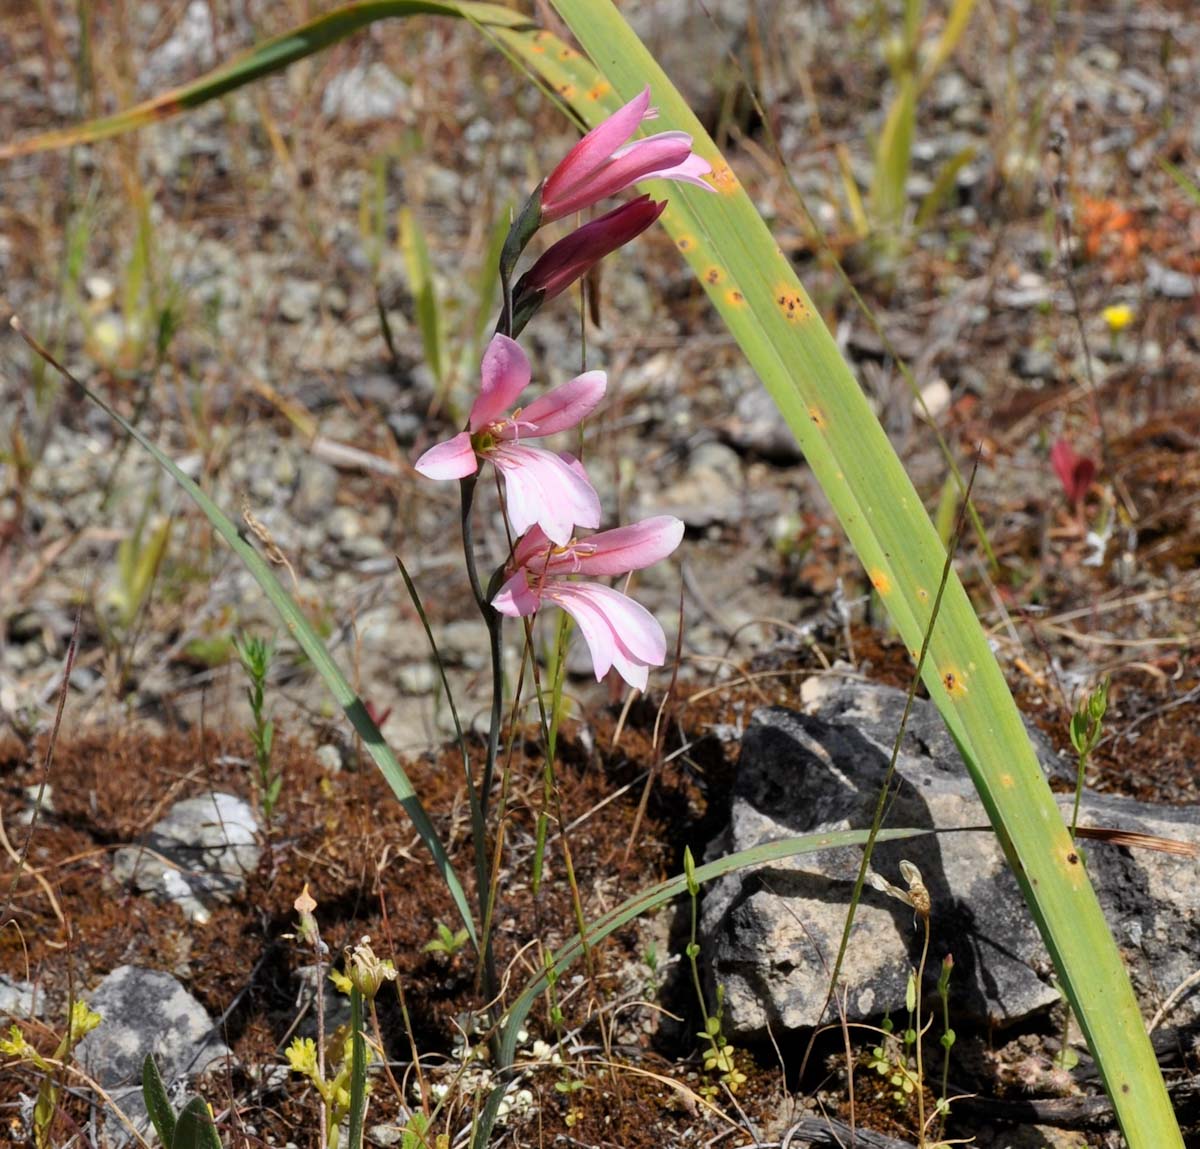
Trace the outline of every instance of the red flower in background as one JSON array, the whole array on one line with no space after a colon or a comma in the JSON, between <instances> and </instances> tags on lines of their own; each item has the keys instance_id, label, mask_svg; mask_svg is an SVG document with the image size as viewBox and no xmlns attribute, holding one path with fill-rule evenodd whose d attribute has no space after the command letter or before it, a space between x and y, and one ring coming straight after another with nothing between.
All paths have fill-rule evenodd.
<instances>
[{"instance_id":1,"label":"red flower in background","mask_svg":"<svg viewBox=\"0 0 1200 1149\"><path fill-rule=\"evenodd\" d=\"M1086 495L1097 472L1096 464L1091 458L1079 455L1067 440L1059 439L1053 446L1050 453L1050 461L1067 497L1073 508L1077 508Z\"/></svg>"}]
</instances>

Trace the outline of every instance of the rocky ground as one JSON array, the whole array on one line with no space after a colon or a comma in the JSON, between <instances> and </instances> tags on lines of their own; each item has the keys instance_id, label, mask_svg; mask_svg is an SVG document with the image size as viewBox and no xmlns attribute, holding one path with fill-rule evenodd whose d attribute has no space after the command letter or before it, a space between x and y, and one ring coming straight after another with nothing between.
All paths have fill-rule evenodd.
<instances>
[{"instance_id":1,"label":"rocky ground","mask_svg":"<svg viewBox=\"0 0 1200 1149\"><path fill-rule=\"evenodd\" d=\"M964 537L957 560L1020 703L1057 752L1079 694L1108 674L1112 709L1088 782L1097 793L1171 806L1150 832L1195 838L1200 684L1196 637L1200 412L1200 209L1162 162L1197 180L1200 32L1186 5L980 6L961 47L922 94L908 193L913 216L949 162L962 161L941 210L890 245L861 236L846 181L866 191L890 85L872 5L698 4L624 5L716 135L844 349L932 511L947 474L935 431L962 464L980 459L974 497L988 538ZM411 767L464 874L472 867L460 774L441 748L452 727L421 625L394 568L400 554L422 593L460 709L476 727L486 719L486 646L458 560L454 497L411 471L414 455L462 422L495 298L478 277L491 226L568 147L573 136L544 98L468 30L428 20L384 23L282 76L135 136L4 163L0 204L0 301L239 516L247 510L286 561L279 569ZM131 966L171 978L235 1053L206 1083L231 1145L314 1144L312 1095L280 1069L292 1026L311 1024L311 960L293 940L296 895L307 881L334 950L368 933L400 968L412 1017L390 1002L380 1021L397 1085L379 1088L373 1114L380 1145L410 1105L414 1046L433 1077L456 1063L455 1021L478 1004L466 956L420 952L450 913L402 816L247 573L152 463L7 335L0 336L0 706L4 826L14 859L42 781L50 786L0 949L1 1003L49 1047L65 999ZM610 372L610 399L588 429L587 454L611 522L670 511L689 527L678 561L637 577L636 592L679 640L678 684L657 727L671 666L623 719L621 691L595 684L582 648L568 655L571 716L561 786L591 914L679 867L685 843L699 855L748 798L735 766L753 710L805 703L801 682L828 668L904 687L909 671L830 510L761 387L666 238L652 232L605 265L599 323L586 324L586 364ZM728 1127L705 1108L693 1020L697 1002L681 972L684 917L626 934L566 996L567 1062L585 1088L561 1091L557 1062L528 1071L537 1105L509 1126L517 1143L707 1143ZM84 37L71 4L0 13L0 142L129 105L304 17L306 6L214 2L95 5ZM1046 1067L1061 1029L1033 941L1020 959L1027 1012L963 1016L962 1089L988 1099L1046 1105L1006 1116L1027 1124L1055 1114ZM730 1003L747 1082L725 1144L781 1137L812 1096L851 1119L840 1036L799 1074L800 1036L777 1035L786 1068ZM518 741L500 956L528 975L527 942L555 943L573 929L561 873L534 899L527 879L541 768L535 739ZM269 692L286 784L270 827L253 804L243 676L230 641L247 633L277 641ZM1197 939L1164 879L1121 873L1112 904L1141 954L1190 954ZM217 821L245 831L220 880L158 900L171 876L205 870L162 822L185 800L234 804ZM441 371L429 363L396 218L406 207L428 246L445 337ZM536 379L559 383L581 368L580 317L564 297L530 328ZM1014 1131L1003 1114L967 1109L949 1134L997 1144L1110 1143L1103 1118L1062 1120L1084 1132ZM1096 478L1073 508L1048 458L1060 438L1097 464ZM912 1142L906 1104L858 1090L855 1117ZM80 640L53 767L41 767L77 614ZM1166 1018L1167 1062L1187 1076L1194 1010ZM1187 970L1148 959L1140 987L1154 1013ZM37 1085L27 1069L0 1067L14 1132ZM92 1117L83 1093L64 1104L55 1144L80 1134ZM739 67L761 91L770 130L740 91ZM1129 906L1153 886L1157 918L1133 923ZM714 901L707 958L726 960ZM443 1128L460 1134L471 1107L459 1098ZM171 1071L197 1069L195 1049L180 1048ZM882 994L895 970L862 974ZM1085 1061L1069 1089L1091 1089Z\"/></svg>"}]
</instances>

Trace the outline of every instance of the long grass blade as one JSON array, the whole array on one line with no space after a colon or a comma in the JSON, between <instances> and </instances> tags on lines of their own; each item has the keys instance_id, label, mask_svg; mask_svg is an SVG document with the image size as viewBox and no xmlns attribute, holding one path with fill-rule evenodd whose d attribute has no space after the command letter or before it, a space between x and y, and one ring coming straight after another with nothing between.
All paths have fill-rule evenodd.
<instances>
[{"instance_id":1,"label":"long grass blade","mask_svg":"<svg viewBox=\"0 0 1200 1149\"><path fill-rule=\"evenodd\" d=\"M360 29L380 19L418 15L435 15L469 19L483 30L535 29L524 16L496 4L429 0L363 0L330 11L302 25L262 43L227 64L213 70L193 82L178 87L115 114L59 130L33 136L0 146L0 160L27 154L106 139L162 121L238 89L334 45Z\"/></svg>"},{"instance_id":2,"label":"long grass blade","mask_svg":"<svg viewBox=\"0 0 1200 1149\"><path fill-rule=\"evenodd\" d=\"M554 978L559 976L590 949L633 920L666 904L687 891L687 874L680 874L638 893L597 918L589 925L586 938L577 934L549 957L543 969L527 983L506 1014L500 1044L500 1065L511 1066L515 1058L519 1035L530 1010ZM752 866L793 858L829 849L866 845L871 830L851 830L781 839L727 855L694 869L693 878L701 884ZM489 1094L472 1139L473 1149L485 1149L505 1089L501 1084ZM936 833L929 829L894 828L879 831L874 838L875 843L904 840Z\"/></svg>"},{"instance_id":3,"label":"long grass blade","mask_svg":"<svg viewBox=\"0 0 1200 1149\"><path fill-rule=\"evenodd\" d=\"M362 1149L367 1103L367 1072L366 1043L363 1024L363 995L357 986L351 988L351 1065L348 1143L349 1149Z\"/></svg>"},{"instance_id":4,"label":"long grass blade","mask_svg":"<svg viewBox=\"0 0 1200 1149\"><path fill-rule=\"evenodd\" d=\"M713 168L716 195L673 185L663 222L776 402L836 511L874 586L913 655L919 650L945 553L920 499L827 328L723 156L657 64L608 0L554 0L554 5L614 90L608 100L571 102L590 127L649 83L660 114L654 130L686 130ZM958 745L1055 964L1115 1104L1125 1137L1135 1149L1165 1149L1183 1144L1121 957L1039 765L1004 678L957 575L949 578L923 679Z\"/></svg>"},{"instance_id":5,"label":"long grass blade","mask_svg":"<svg viewBox=\"0 0 1200 1149\"><path fill-rule=\"evenodd\" d=\"M389 748L373 719L291 596L283 589L270 567L211 498L160 449L99 396L71 374L27 334L15 317L11 323L31 347L139 443L196 503L212 525L245 564L354 727L428 849L455 902L473 944L478 942L474 920L466 895L439 836L404 769Z\"/></svg>"}]
</instances>

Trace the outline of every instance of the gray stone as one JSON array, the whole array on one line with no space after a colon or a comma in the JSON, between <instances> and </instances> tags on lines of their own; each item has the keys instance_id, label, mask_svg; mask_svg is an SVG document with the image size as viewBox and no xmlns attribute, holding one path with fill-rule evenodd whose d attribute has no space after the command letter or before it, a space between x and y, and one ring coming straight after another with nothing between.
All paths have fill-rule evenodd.
<instances>
[{"instance_id":1,"label":"gray stone","mask_svg":"<svg viewBox=\"0 0 1200 1149\"><path fill-rule=\"evenodd\" d=\"M774 708L757 711L744 738L729 827L707 852L710 858L793 835L869 825L903 710L905 694L885 687L811 679L802 693L810 714ZM860 857L858 849L841 849L726 877L708 887L702 913L703 948L725 993L728 1033L750 1039L817 1024ZM876 846L871 867L898 887L901 858L917 865L933 899L928 993L946 952L954 956L954 1016L994 1024L1009 1024L1053 1004L1059 997L1050 983L1051 964L992 832L964 832ZM1199 900L1192 863L1148 850L1132 854L1098 844L1088 850L1088 868L1138 987L1146 997L1162 997L1200 964ZM931 702L915 702L897 764L898 789L887 825L943 828L987 825L987 817L956 749ZM860 903L843 976L848 988L847 1013L851 1021L904 1012L907 975L919 957L921 937L908 906L868 887ZM1200 826L1186 812L1108 796L1086 794L1080 824L1114 826L1200 844ZM1069 774L1040 737L1033 738L1044 768ZM1200 1016L1200 999L1188 998L1178 1007L1177 1022ZM1070 796L1060 799L1068 817Z\"/></svg>"},{"instance_id":2,"label":"gray stone","mask_svg":"<svg viewBox=\"0 0 1200 1149\"><path fill-rule=\"evenodd\" d=\"M768 392L755 381L754 385L740 395L736 402L733 415L725 431L731 443L739 449L779 463L793 463L801 461L802 455L795 437Z\"/></svg>"},{"instance_id":3,"label":"gray stone","mask_svg":"<svg viewBox=\"0 0 1200 1149\"><path fill-rule=\"evenodd\" d=\"M289 278L283 281L279 296L278 309L281 318L293 323L301 323L314 316L319 306L322 288L319 282Z\"/></svg>"},{"instance_id":4,"label":"gray stone","mask_svg":"<svg viewBox=\"0 0 1200 1149\"><path fill-rule=\"evenodd\" d=\"M180 1079L198 1075L214 1061L230 1055L204 1008L176 979L168 974L126 964L112 971L86 998L90 1007L102 1017L101 1024L78 1044L76 1054L84 1069L110 1092L115 1102L136 1125L146 1128L146 1114L140 1088L143 1060L151 1054L168 1089Z\"/></svg>"},{"instance_id":5,"label":"gray stone","mask_svg":"<svg viewBox=\"0 0 1200 1149\"><path fill-rule=\"evenodd\" d=\"M440 678L436 669L429 661L422 660L406 663L400 667L397 676L399 686L406 693L412 695L423 695L433 693L440 685Z\"/></svg>"},{"instance_id":6,"label":"gray stone","mask_svg":"<svg viewBox=\"0 0 1200 1149\"><path fill-rule=\"evenodd\" d=\"M212 901L228 901L244 888L246 876L256 870L261 852L257 840L259 825L253 809L240 797L218 792L177 802L163 819L157 822L141 845L119 848L113 858L113 875L121 883L132 883L137 890L175 901L193 921L206 922Z\"/></svg>"},{"instance_id":7,"label":"gray stone","mask_svg":"<svg viewBox=\"0 0 1200 1149\"><path fill-rule=\"evenodd\" d=\"M34 1015L35 988L32 983L14 980L0 974L0 1016L9 1017L30 1017Z\"/></svg>"},{"instance_id":8,"label":"gray stone","mask_svg":"<svg viewBox=\"0 0 1200 1149\"><path fill-rule=\"evenodd\" d=\"M645 514L675 514L689 527L698 528L737 520L742 514L742 480L740 459L735 451L721 443L709 442L701 445L692 452L686 474L659 494L644 501Z\"/></svg>"},{"instance_id":9,"label":"gray stone","mask_svg":"<svg viewBox=\"0 0 1200 1149\"><path fill-rule=\"evenodd\" d=\"M1034 347L1027 347L1019 349L1013 357L1012 364L1015 371L1021 378L1053 379L1057 374L1055 357L1050 351Z\"/></svg>"},{"instance_id":10,"label":"gray stone","mask_svg":"<svg viewBox=\"0 0 1200 1149\"><path fill-rule=\"evenodd\" d=\"M1191 275L1164 266L1150 259L1147 264L1147 284L1149 288L1165 298L1182 300L1191 298L1195 293L1195 281Z\"/></svg>"},{"instance_id":11,"label":"gray stone","mask_svg":"<svg viewBox=\"0 0 1200 1149\"><path fill-rule=\"evenodd\" d=\"M339 481L335 468L324 462L310 457L305 459L299 469L299 475L290 510L300 522L307 524L325 520L336 500Z\"/></svg>"},{"instance_id":12,"label":"gray stone","mask_svg":"<svg viewBox=\"0 0 1200 1149\"><path fill-rule=\"evenodd\" d=\"M155 50L143 65L138 78L140 87L147 92L156 92L162 87L176 85L213 66L215 58L212 10L206 0L191 0L171 35Z\"/></svg>"},{"instance_id":13,"label":"gray stone","mask_svg":"<svg viewBox=\"0 0 1200 1149\"><path fill-rule=\"evenodd\" d=\"M358 64L334 76L326 86L322 99L322 112L325 116L341 120L346 123L357 124L384 119L394 119L409 100L409 87L381 62Z\"/></svg>"}]
</instances>

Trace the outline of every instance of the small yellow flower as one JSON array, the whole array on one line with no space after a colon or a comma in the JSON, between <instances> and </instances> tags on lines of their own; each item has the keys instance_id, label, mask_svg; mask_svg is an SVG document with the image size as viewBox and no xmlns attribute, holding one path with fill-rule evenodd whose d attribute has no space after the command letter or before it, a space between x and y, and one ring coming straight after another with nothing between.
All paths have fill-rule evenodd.
<instances>
[{"instance_id":1,"label":"small yellow flower","mask_svg":"<svg viewBox=\"0 0 1200 1149\"><path fill-rule=\"evenodd\" d=\"M78 1000L73 1003L70 1021L70 1042L72 1046L97 1027L102 1021L101 1015L91 1010L83 1000Z\"/></svg>"},{"instance_id":2,"label":"small yellow flower","mask_svg":"<svg viewBox=\"0 0 1200 1149\"><path fill-rule=\"evenodd\" d=\"M32 1053L32 1049L18 1026L14 1024L10 1029L10 1038L0 1039L0 1053L9 1056L21 1058L28 1056Z\"/></svg>"},{"instance_id":3,"label":"small yellow flower","mask_svg":"<svg viewBox=\"0 0 1200 1149\"><path fill-rule=\"evenodd\" d=\"M295 1038L286 1050L285 1055L293 1071L312 1077L317 1071L317 1059L315 1043L312 1038Z\"/></svg>"},{"instance_id":4,"label":"small yellow flower","mask_svg":"<svg viewBox=\"0 0 1200 1149\"><path fill-rule=\"evenodd\" d=\"M1133 308L1128 305L1122 304L1107 307L1103 309L1102 316L1111 333L1115 335L1125 329L1133 322L1135 315Z\"/></svg>"}]
</instances>

